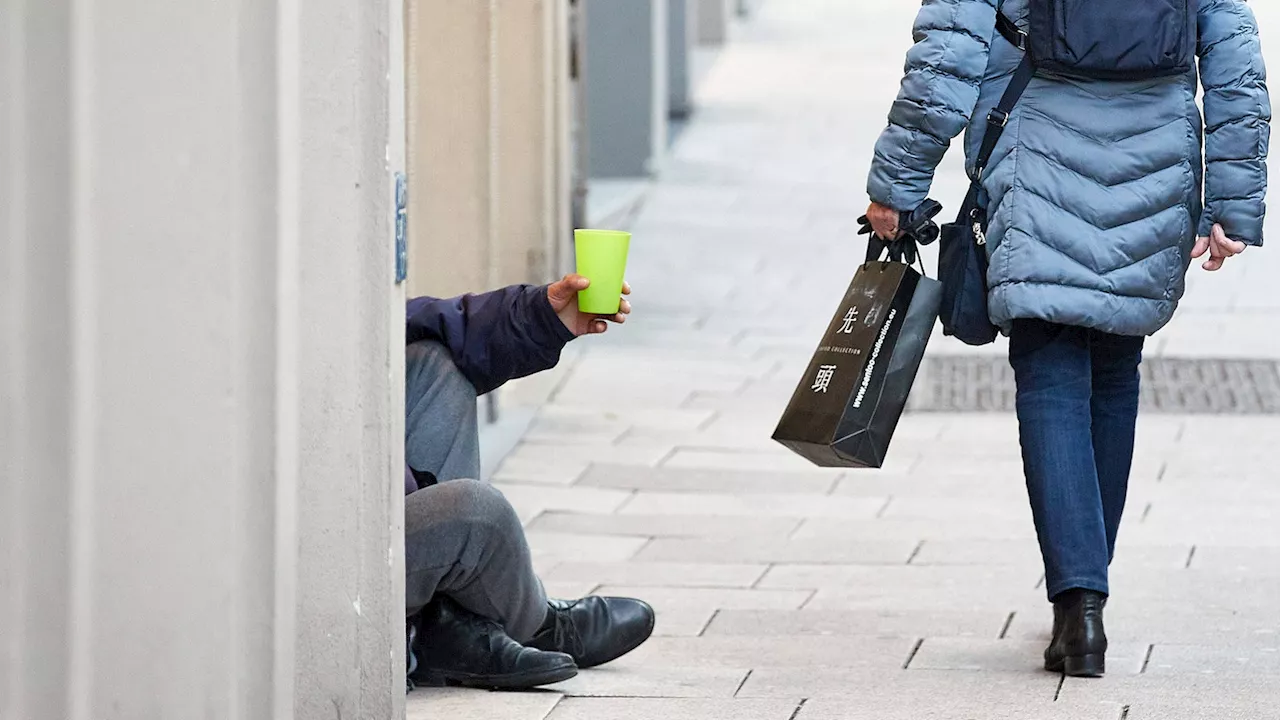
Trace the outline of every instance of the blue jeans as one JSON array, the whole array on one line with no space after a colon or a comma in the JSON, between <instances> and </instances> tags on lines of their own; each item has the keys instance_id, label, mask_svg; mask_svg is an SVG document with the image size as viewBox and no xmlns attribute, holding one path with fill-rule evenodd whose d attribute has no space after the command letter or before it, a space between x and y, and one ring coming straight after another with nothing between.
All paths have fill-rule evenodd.
<instances>
[{"instance_id":1,"label":"blue jeans","mask_svg":"<svg viewBox=\"0 0 1280 720\"><path fill-rule=\"evenodd\" d=\"M1076 587L1109 594L1108 572L1125 503L1133 457L1139 398L1139 372L1144 338L1112 335L1088 329L1032 320L1015 320L1010 337L1010 357L1017 383L1017 410L1025 476L1046 573L1046 588L1050 599Z\"/></svg>"}]
</instances>

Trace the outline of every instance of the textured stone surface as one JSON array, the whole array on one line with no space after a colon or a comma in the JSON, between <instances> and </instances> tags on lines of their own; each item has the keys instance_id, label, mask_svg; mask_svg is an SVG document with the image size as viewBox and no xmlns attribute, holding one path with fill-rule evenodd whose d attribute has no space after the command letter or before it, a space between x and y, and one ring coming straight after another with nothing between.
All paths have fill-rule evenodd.
<instances>
[{"instance_id":1,"label":"textured stone surface","mask_svg":"<svg viewBox=\"0 0 1280 720\"><path fill-rule=\"evenodd\" d=\"M566 698L557 705L549 720L791 720L799 704L793 701L763 700L715 700L664 698Z\"/></svg>"}]
</instances>

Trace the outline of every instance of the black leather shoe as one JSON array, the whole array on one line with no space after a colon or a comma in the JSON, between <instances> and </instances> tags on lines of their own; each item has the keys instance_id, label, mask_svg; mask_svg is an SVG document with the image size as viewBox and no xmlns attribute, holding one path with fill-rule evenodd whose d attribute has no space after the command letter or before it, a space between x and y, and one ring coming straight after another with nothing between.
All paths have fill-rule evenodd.
<instances>
[{"instance_id":1,"label":"black leather shoe","mask_svg":"<svg viewBox=\"0 0 1280 720\"><path fill-rule=\"evenodd\" d=\"M508 636L497 623L469 612L447 598L440 598L424 609L415 646L417 666L410 678L419 685L439 687L450 685L490 689L527 689L568 680L577 674L578 669L572 657L562 653L545 651L523 646Z\"/></svg>"},{"instance_id":2,"label":"black leather shoe","mask_svg":"<svg viewBox=\"0 0 1280 720\"><path fill-rule=\"evenodd\" d=\"M579 668L590 668L610 662L636 649L651 636L655 623L655 613L649 605L639 600L624 598L608 598L592 596L575 601L550 601L547 620L528 646L544 650L564 652L572 656Z\"/></svg>"},{"instance_id":3,"label":"black leather shoe","mask_svg":"<svg viewBox=\"0 0 1280 720\"><path fill-rule=\"evenodd\" d=\"M1061 672L1073 677L1101 677L1105 672L1105 655L1108 645L1103 622L1103 612L1108 598L1101 593L1085 590L1070 590L1058 597L1054 604L1054 626L1053 639L1045 654L1045 670L1052 672Z\"/></svg>"}]
</instances>

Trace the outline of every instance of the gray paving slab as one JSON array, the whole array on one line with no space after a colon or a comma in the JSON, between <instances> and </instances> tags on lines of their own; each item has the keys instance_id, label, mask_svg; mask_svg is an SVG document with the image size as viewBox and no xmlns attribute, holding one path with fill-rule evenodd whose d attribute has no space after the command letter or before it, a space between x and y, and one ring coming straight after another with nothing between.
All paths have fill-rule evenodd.
<instances>
[{"instance_id":1,"label":"gray paving slab","mask_svg":"<svg viewBox=\"0 0 1280 720\"><path fill-rule=\"evenodd\" d=\"M860 698L873 705L913 697L927 698L929 705L950 703L952 698L967 698L983 704L1000 704L1017 707L1053 702L1062 678L1037 669L1014 673L941 670L904 670L874 673L851 673L846 670L822 668L763 668L753 672L738 692L737 697L799 697L816 698L831 697Z\"/></svg>"},{"instance_id":2,"label":"gray paving slab","mask_svg":"<svg viewBox=\"0 0 1280 720\"><path fill-rule=\"evenodd\" d=\"M728 635L767 636L894 636L916 639L927 637L972 637L994 639L1002 634L1012 611L995 608L987 609L955 610L934 608L926 611L879 608L875 609L829 611L813 610L786 611L770 610L720 610L702 633L707 636Z\"/></svg>"},{"instance_id":3,"label":"gray paving slab","mask_svg":"<svg viewBox=\"0 0 1280 720\"><path fill-rule=\"evenodd\" d=\"M632 493L622 490L582 488L547 487L542 485L511 482L494 482L494 486L504 494L509 502L519 510L530 512L534 514L548 510L563 510L583 512L612 513L631 499Z\"/></svg>"},{"instance_id":4,"label":"gray paving slab","mask_svg":"<svg viewBox=\"0 0 1280 720\"><path fill-rule=\"evenodd\" d=\"M710 635L705 633L700 637L658 638L643 646L628 658L628 663L666 667L797 668L819 667L870 670L900 670L914 649L918 640L908 637L850 636L726 635Z\"/></svg>"},{"instance_id":5,"label":"gray paving slab","mask_svg":"<svg viewBox=\"0 0 1280 720\"><path fill-rule=\"evenodd\" d=\"M724 588L696 588L628 586L608 585L598 589L598 594L628 597L636 597L646 600L658 610L659 615L670 609L766 609L795 610L805 603L813 593L806 590L767 590Z\"/></svg>"},{"instance_id":6,"label":"gray paving slab","mask_svg":"<svg viewBox=\"0 0 1280 720\"><path fill-rule=\"evenodd\" d=\"M507 457L493 475L491 481L501 484L568 486L574 484L588 469L591 464L587 461L549 463L542 459L520 458Z\"/></svg>"},{"instance_id":7,"label":"gray paving slab","mask_svg":"<svg viewBox=\"0 0 1280 720\"><path fill-rule=\"evenodd\" d=\"M632 663L625 660L607 666L581 671L577 677L550 687L556 691L572 697L598 697L717 698L732 699L749 672L747 668L701 667L657 667Z\"/></svg>"},{"instance_id":8,"label":"gray paving slab","mask_svg":"<svg viewBox=\"0 0 1280 720\"><path fill-rule=\"evenodd\" d=\"M649 541L643 538L612 536L598 536L540 531L527 531L526 536L533 555L536 561L559 564L566 561L620 562L631 558Z\"/></svg>"},{"instance_id":9,"label":"gray paving slab","mask_svg":"<svg viewBox=\"0 0 1280 720\"><path fill-rule=\"evenodd\" d=\"M643 491L637 491L621 510L621 514L653 514L770 517L831 517L849 519L873 519L884 507L888 498L859 498L757 493L736 495L723 493L672 493Z\"/></svg>"},{"instance_id":10,"label":"gray paving slab","mask_svg":"<svg viewBox=\"0 0 1280 720\"><path fill-rule=\"evenodd\" d=\"M1256 547L1239 547L1197 546L1189 566L1193 569L1204 569L1225 572L1267 576L1280 573L1280 548Z\"/></svg>"},{"instance_id":11,"label":"gray paving slab","mask_svg":"<svg viewBox=\"0 0 1280 720\"><path fill-rule=\"evenodd\" d=\"M807 518L792 536L796 539L820 539L833 543L880 539L953 540L976 539L1020 539L1035 542L1035 530L1029 509L1023 517L956 517L944 522L919 518L878 518L873 521L853 523L837 519L821 518Z\"/></svg>"},{"instance_id":12,"label":"gray paving slab","mask_svg":"<svg viewBox=\"0 0 1280 720\"><path fill-rule=\"evenodd\" d=\"M587 698L573 697L562 700L551 714L548 720L792 720L800 703L790 700L736 700L687 698Z\"/></svg>"},{"instance_id":13,"label":"gray paving slab","mask_svg":"<svg viewBox=\"0 0 1280 720\"><path fill-rule=\"evenodd\" d=\"M1001 699L974 699L962 693L942 699L933 696L879 697L819 698L806 703L795 720L951 720L1123 720L1124 708L1117 704L1100 703L1089 706L1065 706L1059 703L1039 699L1011 704Z\"/></svg>"},{"instance_id":14,"label":"gray paving slab","mask_svg":"<svg viewBox=\"0 0 1280 720\"><path fill-rule=\"evenodd\" d=\"M632 467L596 464L590 467L578 481L580 486L672 492L748 493L787 493L825 495L830 494L841 474L825 471L810 471L790 473L780 473L752 470L692 469L663 468L656 470Z\"/></svg>"},{"instance_id":15,"label":"gray paving slab","mask_svg":"<svg viewBox=\"0 0 1280 720\"><path fill-rule=\"evenodd\" d=\"M1280 676L1280 636L1276 636L1274 645L1260 647L1200 646L1156 644L1152 651L1145 671L1150 674L1251 675Z\"/></svg>"},{"instance_id":16,"label":"gray paving slab","mask_svg":"<svg viewBox=\"0 0 1280 720\"><path fill-rule=\"evenodd\" d=\"M1188 674L1180 675L1160 675L1143 674L1135 676L1110 676L1099 679L1065 679L1058 700L1072 705L1105 702L1141 707L1145 705L1181 707L1184 717L1217 718L1207 710L1216 706L1253 708L1258 714L1252 717L1280 717L1276 699L1280 697L1280 675L1260 675L1239 677Z\"/></svg>"},{"instance_id":17,"label":"gray paving slab","mask_svg":"<svg viewBox=\"0 0 1280 720\"><path fill-rule=\"evenodd\" d=\"M1037 543L1027 540L926 540L912 561L913 565L988 565L1013 566L1035 570L1043 569L1043 563ZM1184 570L1191 556L1191 545L1138 545L1126 544L1117 548L1116 558L1111 567L1112 574L1125 572L1130 568L1152 568L1174 570Z\"/></svg>"},{"instance_id":18,"label":"gray paving slab","mask_svg":"<svg viewBox=\"0 0 1280 720\"><path fill-rule=\"evenodd\" d=\"M452 720L544 720L562 699L558 692L508 693L494 693L467 689L419 688L410 693L406 700L406 720L436 720L443 717Z\"/></svg>"},{"instance_id":19,"label":"gray paving slab","mask_svg":"<svg viewBox=\"0 0 1280 720\"><path fill-rule=\"evenodd\" d=\"M666 605L657 612L654 637L690 637L702 635L719 610L709 605L693 606ZM640 593L641 597L647 600L654 599L647 593Z\"/></svg>"},{"instance_id":20,"label":"gray paving slab","mask_svg":"<svg viewBox=\"0 0 1280 720\"><path fill-rule=\"evenodd\" d=\"M540 513L529 525L529 529L595 535L614 535L640 537L709 538L766 537L784 539L792 534L802 522L801 518L647 514L590 514L556 511Z\"/></svg>"},{"instance_id":21,"label":"gray paving slab","mask_svg":"<svg viewBox=\"0 0 1280 720\"><path fill-rule=\"evenodd\" d=\"M807 564L872 564L901 565L908 561L919 546L915 540L884 541L870 540L854 542L831 543L821 539L740 538L727 540L683 539L662 538L654 540L638 555L638 559L654 561L723 562L742 562L772 564L802 563Z\"/></svg>"},{"instance_id":22,"label":"gray paving slab","mask_svg":"<svg viewBox=\"0 0 1280 720\"><path fill-rule=\"evenodd\" d=\"M1208 645L1223 648L1259 648L1276 647L1280 638L1280 618L1268 610L1247 611L1222 607L1199 607L1194 604L1168 599L1161 601L1139 601L1123 596L1113 596L1106 611L1106 628L1109 639L1116 642L1185 645ZM1007 636L1014 639L1048 640L1051 615L1046 604L1043 608L1030 608L1018 611L1008 629Z\"/></svg>"},{"instance_id":23,"label":"gray paving slab","mask_svg":"<svg viewBox=\"0 0 1280 720\"><path fill-rule=\"evenodd\" d=\"M686 562L649 562L643 556L629 562L563 562L543 576L544 580L593 582L599 584L642 586L748 588L754 586L767 570L767 564L725 564L705 563L694 560Z\"/></svg>"},{"instance_id":24,"label":"gray paving slab","mask_svg":"<svg viewBox=\"0 0 1280 720\"><path fill-rule=\"evenodd\" d=\"M777 589L814 588L864 593L871 599L879 593L917 593L922 601L940 603L942 598L956 599L956 594L971 589L993 592L1016 588L1024 590L1035 589L1041 572L1011 567L990 566L842 565L796 565L772 567L757 586Z\"/></svg>"},{"instance_id":25,"label":"gray paving slab","mask_svg":"<svg viewBox=\"0 0 1280 720\"><path fill-rule=\"evenodd\" d=\"M909 665L909 670L967 670L971 671L1024 672L1043 667L1043 655L1047 642L1013 640L1009 639L947 638L926 637ZM1142 672L1148 653L1148 646L1143 644L1111 642L1107 654L1107 672L1114 675L1135 674Z\"/></svg>"}]
</instances>

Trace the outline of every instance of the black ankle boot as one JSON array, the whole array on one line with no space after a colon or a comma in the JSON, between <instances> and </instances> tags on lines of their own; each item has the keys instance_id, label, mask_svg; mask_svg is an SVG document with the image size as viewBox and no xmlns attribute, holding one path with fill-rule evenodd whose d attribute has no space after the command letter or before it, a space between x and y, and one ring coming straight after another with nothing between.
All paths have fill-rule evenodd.
<instances>
[{"instance_id":1,"label":"black ankle boot","mask_svg":"<svg viewBox=\"0 0 1280 720\"><path fill-rule=\"evenodd\" d=\"M1077 589L1066 592L1055 598L1053 639L1045 654L1045 670L1052 672L1061 672L1073 677L1101 677L1105 672L1105 654L1108 646L1103 623L1103 612L1108 597L1098 592Z\"/></svg>"},{"instance_id":2,"label":"black ankle boot","mask_svg":"<svg viewBox=\"0 0 1280 720\"><path fill-rule=\"evenodd\" d=\"M447 598L440 598L424 609L419 626L421 631L414 643L417 666L410 678L418 685L437 687L451 685L490 689L527 689L559 682L575 677L578 669L572 658L564 653L543 651L523 646L508 636L497 623L469 612Z\"/></svg>"},{"instance_id":3,"label":"black ankle boot","mask_svg":"<svg viewBox=\"0 0 1280 720\"><path fill-rule=\"evenodd\" d=\"M550 601L547 619L541 629L529 643L530 647L567 653L572 656L580 668L590 668L612 661L636 649L650 637L656 623L653 609L642 601L624 598L607 598L591 596L575 601Z\"/></svg>"}]
</instances>

